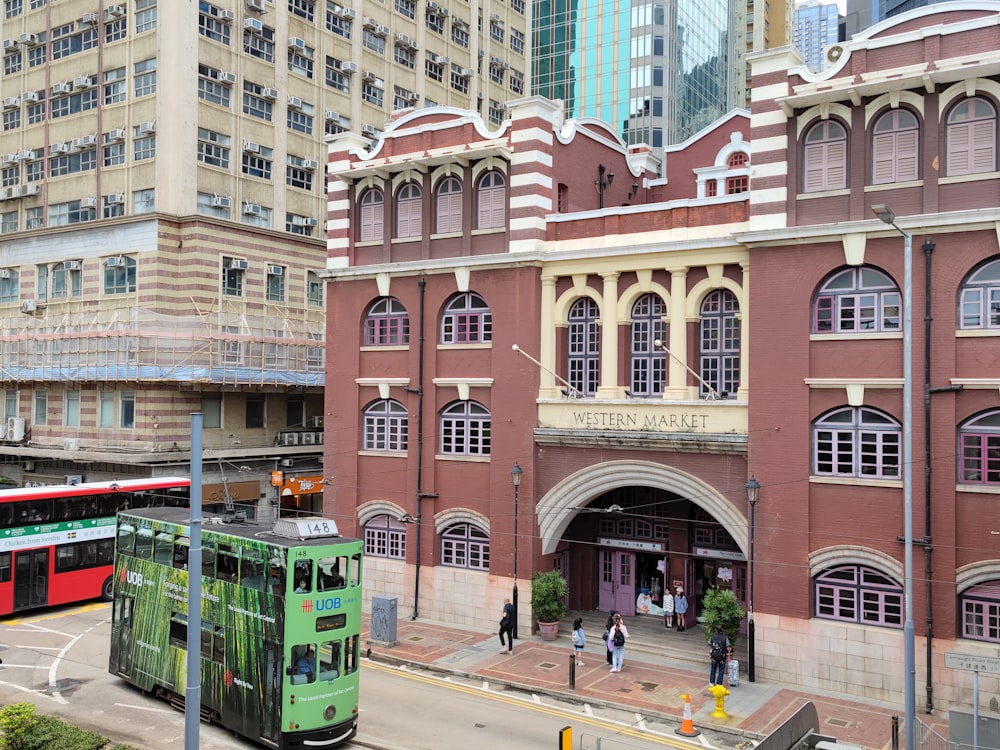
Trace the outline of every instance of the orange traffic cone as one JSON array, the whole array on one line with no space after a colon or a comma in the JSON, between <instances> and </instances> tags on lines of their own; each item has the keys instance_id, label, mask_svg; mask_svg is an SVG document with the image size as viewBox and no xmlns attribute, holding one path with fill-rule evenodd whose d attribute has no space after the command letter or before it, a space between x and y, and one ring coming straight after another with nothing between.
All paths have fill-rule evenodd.
<instances>
[{"instance_id":1,"label":"orange traffic cone","mask_svg":"<svg viewBox=\"0 0 1000 750\"><path fill-rule=\"evenodd\" d=\"M692 737L700 735L700 731L696 729L693 724L691 704L689 694L685 694L681 696L685 701L683 713L683 719L680 728L674 730L676 734L688 737Z\"/></svg>"}]
</instances>

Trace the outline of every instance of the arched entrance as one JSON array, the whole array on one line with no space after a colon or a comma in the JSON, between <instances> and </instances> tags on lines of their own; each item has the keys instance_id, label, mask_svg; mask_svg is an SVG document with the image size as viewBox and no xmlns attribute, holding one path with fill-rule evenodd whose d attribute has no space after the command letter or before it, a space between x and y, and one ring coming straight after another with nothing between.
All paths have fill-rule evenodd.
<instances>
[{"instance_id":1,"label":"arched entrance","mask_svg":"<svg viewBox=\"0 0 1000 750\"><path fill-rule=\"evenodd\" d=\"M650 612L656 613L663 597L680 584L689 603L689 623L693 622L700 606L703 589L718 585L732 588L740 601L745 601L747 529L747 519L724 495L701 479L676 468L650 461L610 461L585 468L563 479L539 500L536 509L542 553L556 555L556 565L570 581L571 602L582 608L611 609L630 615L651 605Z\"/></svg>"}]
</instances>

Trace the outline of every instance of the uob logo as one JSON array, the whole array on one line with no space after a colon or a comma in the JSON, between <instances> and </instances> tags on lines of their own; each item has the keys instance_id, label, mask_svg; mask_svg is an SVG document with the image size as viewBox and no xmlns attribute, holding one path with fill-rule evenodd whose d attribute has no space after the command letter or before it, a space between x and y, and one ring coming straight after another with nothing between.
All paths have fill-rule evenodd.
<instances>
[{"instance_id":1,"label":"uob logo","mask_svg":"<svg viewBox=\"0 0 1000 750\"><path fill-rule=\"evenodd\" d=\"M317 611L330 611L342 608L341 607L341 597L330 597L332 598L318 599L315 603L315 607Z\"/></svg>"},{"instance_id":2,"label":"uob logo","mask_svg":"<svg viewBox=\"0 0 1000 750\"><path fill-rule=\"evenodd\" d=\"M142 586L144 581L142 574L136 571L127 571L125 577L127 582L134 585L138 586Z\"/></svg>"}]
</instances>

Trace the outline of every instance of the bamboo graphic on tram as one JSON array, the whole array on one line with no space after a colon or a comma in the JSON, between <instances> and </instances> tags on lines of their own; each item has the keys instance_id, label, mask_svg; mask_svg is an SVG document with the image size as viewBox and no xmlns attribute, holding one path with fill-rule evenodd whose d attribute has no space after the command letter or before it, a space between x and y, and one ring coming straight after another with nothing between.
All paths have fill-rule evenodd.
<instances>
[{"instance_id":1,"label":"bamboo graphic on tram","mask_svg":"<svg viewBox=\"0 0 1000 750\"><path fill-rule=\"evenodd\" d=\"M327 519L280 519L273 528L248 522L221 523L207 517L202 533L201 710L203 717L272 748L328 747L349 740L357 733L361 604L362 541L338 536L335 523ZM150 509L119 514L114 568L115 584L109 670L136 686L183 706L186 682L187 606L189 530L186 510Z\"/></svg>"}]
</instances>

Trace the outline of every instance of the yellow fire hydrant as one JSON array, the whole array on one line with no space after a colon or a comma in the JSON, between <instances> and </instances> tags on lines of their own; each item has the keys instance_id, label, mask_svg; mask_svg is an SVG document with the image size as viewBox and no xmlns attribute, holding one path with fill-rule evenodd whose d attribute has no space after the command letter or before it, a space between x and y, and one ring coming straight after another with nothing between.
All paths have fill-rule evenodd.
<instances>
[{"instance_id":1,"label":"yellow fire hydrant","mask_svg":"<svg viewBox=\"0 0 1000 750\"><path fill-rule=\"evenodd\" d=\"M715 699L715 711L710 715L714 718L724 719L728 717L725 711L725 697L729 695L730 691L722 685L713 685L708 691Z\"/></svg>"}]
</instances>

